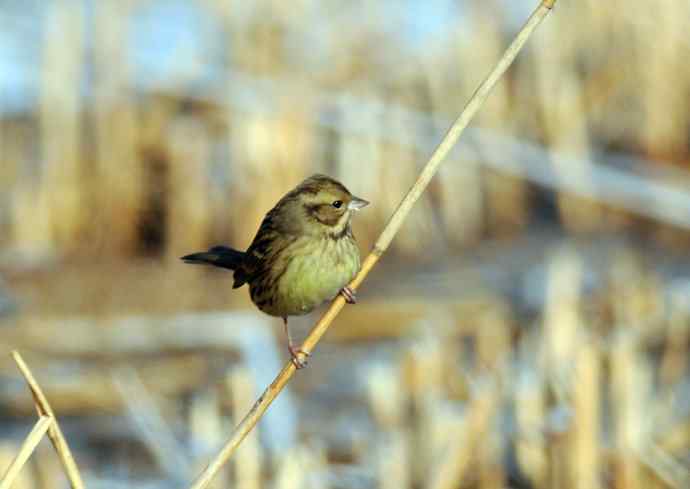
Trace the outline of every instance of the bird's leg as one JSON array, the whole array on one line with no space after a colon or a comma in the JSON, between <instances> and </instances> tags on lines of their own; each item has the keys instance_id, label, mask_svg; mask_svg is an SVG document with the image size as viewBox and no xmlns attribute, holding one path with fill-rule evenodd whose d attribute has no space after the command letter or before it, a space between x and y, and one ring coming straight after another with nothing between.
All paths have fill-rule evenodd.
<instances>
[{"instance_id":1,"label":"bird's leg","mask_svg":"<svg viewBox=\"0 0 690 489\"><path fill-rule=\"evenodd\" d=\"M349 304L355 304L356 302L356 294L354 290L347 286L345 286L340 290L340 294L344 297L346 302Z\"/></svg>"},{"instance_id":2,"label":"bird's leg","mask_svg":"<svg viewBox=\"0 0 690 489\"><path fill-rule=\"evenodd\" d=\"M297 370L305 367L308 363L306 359L302 361L299 357L299 354L303 354L305 357L309 357L310 353L298 347L294 347L289 329L287 317L283 317L284 329L287 337L288 343L288 350L291 356L291 361Z\"/></svg>"}]
</instances>

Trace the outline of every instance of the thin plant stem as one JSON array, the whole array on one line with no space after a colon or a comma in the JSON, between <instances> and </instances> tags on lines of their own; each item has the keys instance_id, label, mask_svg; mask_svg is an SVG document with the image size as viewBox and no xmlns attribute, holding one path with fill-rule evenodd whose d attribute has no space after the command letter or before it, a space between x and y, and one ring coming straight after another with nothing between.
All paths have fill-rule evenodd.
<instances>
[{"instance_id":1,"label":"thin plant stem","mask_svg":"<svg viewBox=\"0 0 690 489\"><path fill-rule=\"evenodd\" d=\"M553 7L557 0L543 0L527 21L494 68L476 90L463 110L423 168L415 183L407 193L389 220L376 242L371 252L364 260L360 271L349 285L353 291L357 289L388 247L399 230L414 204L419 198L442 162L459 138L462 132L484 102L493 87L510 65L529 37ZM296 370L292 362L288 362L275 379L266 389L236 428L222 449L192 484L189 489L205 489L261 418L274 399L279 395ZM305 340L301 348L304 352L311 352L345 304L345 299L339 295L333 301L328 309L315 325Z\"/></svg>"},{"instance_id":2,"label":"thin plant stem","mask_svg":"<svg viewBox=\"0 0 690 489\"><path fill-rule=\"evenodd\" d=\"M63 467L70 482L72 489L84 489L84 485L75 461L64 436L55 417L54 413L43 392L33 375L21 356L18 351L13 351L12 354L14 360L25 379L31 391L36 409L40 416L49 416L55 420L48 428L48 435L62 463Z\"/></svg>"},{"instance_id":3,"label":"thin plant stem","mask_svg":"<svg viewBox=\"0 0 690 489\"><path fill-rule=\"evenodd\" d=\"M0 489L10 489L15 481L21 470L32 454L46 433L52 425L54 420L51 416L40 416L34 427L25 440L22 445L19 452L8 468L0 481Z\"/></svg>"}]
</instances>

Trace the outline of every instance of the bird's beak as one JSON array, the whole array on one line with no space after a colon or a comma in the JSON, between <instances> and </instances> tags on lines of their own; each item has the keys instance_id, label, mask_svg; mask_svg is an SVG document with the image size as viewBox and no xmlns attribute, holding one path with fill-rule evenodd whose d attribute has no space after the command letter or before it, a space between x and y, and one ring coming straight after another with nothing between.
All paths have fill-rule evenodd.
<instances>
[{"instance_id":1,"label":"bird's beak","mask_svg":"<svg viewBox=\"0 0 690 489\"><path fill-rule=\"evenodd\" d=\"M363 199L357 197L353 197L348 206L348 209L357 211L366 206L370 203L369 202Z\"/></svg>"}]
</instances>

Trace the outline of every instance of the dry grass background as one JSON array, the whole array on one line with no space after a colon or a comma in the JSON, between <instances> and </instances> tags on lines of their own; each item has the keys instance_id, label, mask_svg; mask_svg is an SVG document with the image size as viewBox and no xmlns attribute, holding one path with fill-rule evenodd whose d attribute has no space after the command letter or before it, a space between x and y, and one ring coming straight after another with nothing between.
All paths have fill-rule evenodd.
<instances>
[{"instance_id":1,"label":"dry grass background","mask_svg":"<svg viewBox=\"0 0 690 489\"><path fill-rule=\"evenodd\" d=\"M265 3L251 16L215 2L202 2L197 8L226 28L220 40L227 58L210 81L189 68L165 85L144 88L126 46L131 20L145 8L148 2L100 2L88 16L90 38L82 31L87 12L75 2L56 2L45 8L37 110L3 119L0 185L3 195L2 248L65 255L78 253L131 255L148 246L172 255L219 240L246 244L262 214L291 184L314 171L325 171L341 178L360 193L372 196L376 206L361 219L359 234L367 244L412 182L419 164L437 137L432 126L420 135L419 116L442 130L490 67L506 42L506 16L499 3L466 4L461 29L407 60L391 53L400 37L380 31L385 20L360 25L351 21L325 39L338 43L338 56L315 60L304 73L292 58L309 60L309 46L292 47L296 33L310 32L303 19L315 5L307 1L290 8ZM497 89L477 124L517 139L541 142L551 152L576 156L580 164L552 168L561 179L591 181L598 175L587 163L604 149L623 151L684 168L688 158L688 70L683 62L689 42L674 2L640 2L633 10L618 2L583 2L559 6L560 17L546 27L506 82ZM482 167L500 148L477 148L473 157L458 154L459 163L447 166L435 189L421 203L395 247L411 257L441 241L455 247L484 237L520 232L540 205L527 181ZM564 192L557 195L558 216L569 231L640 228L667 235L653 223L642 223L624 212ZM88 100L81 96L86 61L93 72ZM656 20L634 14L652 9L660 16ZM501 159L516 159L506 147Z\"/></svg>"},{"instance_id":2,"label":"dry grass background","mask_svg":"<svg viewBox=\"0 0 690 489\"><path fill-rule=\"evenodd\" d=\"M617 488L690 487L690 400L688 366L688 190L690 70L686 62L690 44L685 11L671 0L561 2L474 121L482 130L469 135L414 210L374 281L362 289L362 304L346 310L284 402L215 487L454 488L458 487ZM64 0L42 5L36 103L23 111L4 112L0 124L0 270L20 310L0 325L0 462L3 471L29 429L33 406L11 363L8 351L21 347L60 419L89 487L182 487L214 450L279 365L270 321L244 314L207 312L247 306L246 294L231 294L227 276L178 266L177 256L213 243L248 244L263 213L293 184L314 171L331 173L374 204L358 217L355 232L366 251L446 126L503 50L516 20L502 2L462 2L464 12L450 36L426 39L415 50L401 45L397 33L407 26L382 6L345 6L332 2L256 2L251 9L236 2L198 1L195 9L217 22L218 52L178 66L166 80L147 80L133 60L134 20L154 4L144 0L87 4ZM16 487L47 489L67 484L53 455L40 449ZM182 43L178 59L190 60Z\"/></svg>"}]
</instances>

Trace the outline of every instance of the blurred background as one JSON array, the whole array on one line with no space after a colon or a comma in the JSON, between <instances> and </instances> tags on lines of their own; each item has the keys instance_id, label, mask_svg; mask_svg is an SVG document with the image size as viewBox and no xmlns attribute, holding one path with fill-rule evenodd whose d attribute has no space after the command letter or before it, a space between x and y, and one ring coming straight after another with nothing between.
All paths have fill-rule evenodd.
<instances>
[{"instance_id":1,"label":"blurred background","mask_svg":"<svg viewBox=\"0 0 690 489\"><path fill-rule=\"evenodd\" d=\"M365 254L441 137L537 3L525 0L236 1L224 0L0 0L0 471L4 471L35 420L31 397L8 353L20 349L55 409L89 488L182 488L199 472L287 359L281 323L252 309L246 290L232 291L229 272L182 265L177 257L219 243L246 248L265 212L288 190L314 171L330 174L373 203L355 218L354 232ZM640 488L690 487L690 379L688 362L690 302L690 89L688 3L669 0L560 1L495 90L408 219L392 247L361 288L357 306L346 306L306 368L299 372L212 487L365 489ZM16 485L24 489L57 489L69 486L46 440ZM301 339L320 312L291 321Z\"/></svg>"}]
</instances>

